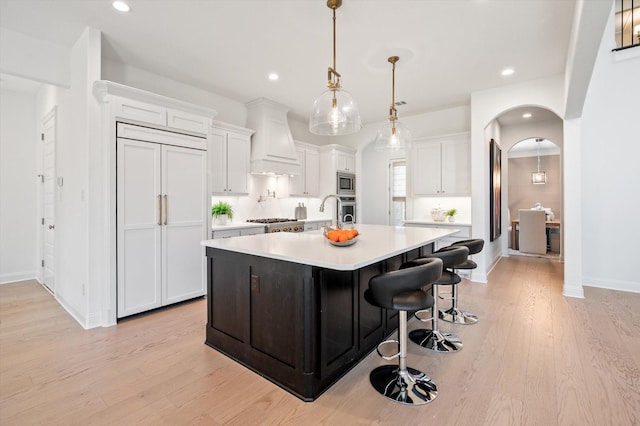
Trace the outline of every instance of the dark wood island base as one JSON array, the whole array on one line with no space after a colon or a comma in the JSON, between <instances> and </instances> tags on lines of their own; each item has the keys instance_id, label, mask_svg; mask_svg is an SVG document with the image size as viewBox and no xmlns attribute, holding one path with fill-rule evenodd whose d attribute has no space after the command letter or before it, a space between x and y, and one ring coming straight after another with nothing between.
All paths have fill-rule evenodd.
<instances>
[{"instance_id":1,"label":"dark wood island base","mask_svg":"<svg viewBox=\"0 0 640 426\"><path fill-rule=\"evenodd\" d=\"M206 247L208 292L208 320L206 330L206 344L249 368L305 401L313 401L355 365L398 327L398 312L373 307L364 300L364 293L372 276L384 272L397 269L402 263L433 251L434 244L430 243L358 269L347 271L336 270L209 247Z\"/></svg>"}]
</instances>

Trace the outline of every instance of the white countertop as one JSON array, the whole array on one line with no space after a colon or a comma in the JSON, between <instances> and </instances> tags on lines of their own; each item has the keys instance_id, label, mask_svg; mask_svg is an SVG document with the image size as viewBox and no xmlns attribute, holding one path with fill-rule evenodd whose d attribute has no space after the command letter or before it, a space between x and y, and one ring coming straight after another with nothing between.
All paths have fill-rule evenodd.
<instances>
[{"instance_id":1,"label":"white countertop","mask_svg":"<svg viewBox=\"0 0 640 426\"><path fill-rule=\"evenodd\" d=\"M412 227L396 227L380 225L372 225L358 224L356 228L360 234L356 243L350 246L340 247L331 245L328 239L319 231L300 233L273 233L202 241L201 245L225 250L332 269L339 270L355 270L374 263L422 246L457 232L455 228L443 229Z\"/></svg>"},{"instance_id":2,"label":"white countertop","mask_svg":"<svg viewBox=\"0 0 640 426\"><path fill-rule=\"evenodd\" d=\"M444 222L429 220L404 220L404 224L426 225L430 225L447 226L453 227L457 226L462 227L470 227L471 223L458 222L454 222L442 221Z\"/></svg>"}]
</instances>

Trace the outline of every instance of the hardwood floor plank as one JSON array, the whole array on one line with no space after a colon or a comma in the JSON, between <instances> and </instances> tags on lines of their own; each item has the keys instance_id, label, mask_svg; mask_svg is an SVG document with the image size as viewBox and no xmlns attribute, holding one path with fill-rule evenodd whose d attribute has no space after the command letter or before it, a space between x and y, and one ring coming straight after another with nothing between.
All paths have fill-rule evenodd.
<instances>
[{"instance_id":1,"label":"hardwood floor plank","mask_svg":"<svg viewBox=\"0 0 640 426\"><path fill-rule=\"evenodd\" d=\"M204 344L207 302L203 299L127 319L113 327L84 330L58 305L53 296L34 281L0 285L0 424L23 425L40 424L63 425L75 424L232 425L260 424L287 425L314 424L337 425L419 425L428 424L451 425L631 425L640 424L640 295L585 287L585 300L562 297L562 264L554 260L516 256L502 259L490 274L487 285L465 280L459 284L460 306L479 316L478 325L462 326L440 322L441 329L461 337L465 348L454 354L435 354L409 342L408 364L429 374L439 386L439 396L433 403L418 407L406 407L387 400L374 391L367 378L372 369L386 363L373 352L313 403L305 403ZM422 328L426 325L412 319L408 329Z\"/></svg>"}]
</instances>

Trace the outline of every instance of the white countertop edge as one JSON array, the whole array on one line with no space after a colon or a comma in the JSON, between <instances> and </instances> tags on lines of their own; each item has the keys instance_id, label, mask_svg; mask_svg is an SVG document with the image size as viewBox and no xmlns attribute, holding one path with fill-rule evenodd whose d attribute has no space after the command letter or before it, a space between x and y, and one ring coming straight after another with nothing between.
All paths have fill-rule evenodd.
<instances>
[{"instance_id":1,"label":"white countertop edge","mask_svg":"<svg viewBox=\"0 0 640 426\"><path fill-rule=\"evenodd\" d=\"M449 222L445 221L443 222L424 220L404 220L403 223L405 224L428 225L448 226L453 227L457 226L466 227L470 227L472 223L456 222Z\"/></svg>"},{"instance_id":2,"label":"white countertop edge","mask_svg":"<svg viewBox=\"0 0 640 426\"><path fill-rule=\"evenodd\" d=\"M302 233L294 233L260 234L253 236L242 237L242 243L238 242L235 246L233 240L240 241L236 238L206 240L201 242L202 246L209 247L267 258L342 271L353 271L406 252L434 242L459 231L458 229L432 229L432 238L422 239L414 243L394 248L379 254L356 262L342 263L302 256L294 250L293 253L266 252L250 243L254 238L276 238L280 236L284 239L293 238L297 235L318 236L321 243L327 246L321 246L318 251L337 250L336 254L340 254L340 250L348 250L357 246L363 241L356 242L353 246L345 247L338 247L331 245L327 239L318 231Z\"/></svg>"},{"instance_id":3,"label":"white countertop edge","mask_svg":"<svg viewBox=\"0 0 640 426\"><path fill-rule=\"evenodd\" d=\"M229 223L226 225L212 225L211 229L214 231L231 230L239 229L258 228L265 228L265 224L263 223L239 222L235 223Z\"/></svg>"}]
</instances>

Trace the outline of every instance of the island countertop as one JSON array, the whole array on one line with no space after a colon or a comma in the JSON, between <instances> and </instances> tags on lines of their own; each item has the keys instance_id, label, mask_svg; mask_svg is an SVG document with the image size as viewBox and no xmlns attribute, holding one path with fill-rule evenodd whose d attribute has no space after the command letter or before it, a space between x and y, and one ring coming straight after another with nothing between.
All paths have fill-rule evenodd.
<instances>
[{"instance_id":1,"label":"island countertop","mask_svg":"<svg viewBox=\"0 0 640 426\"><path fill-rule=\"evenodd\" d=\"M425 245L457 232L456 228L444 229L359 224L355 227L359 232L357 243L344 247L333 246L320 231L298 233L274 233L201 241L203 246L297 263L344 271L356 270L374 263Z\"/></svg>"}]
</instances>

